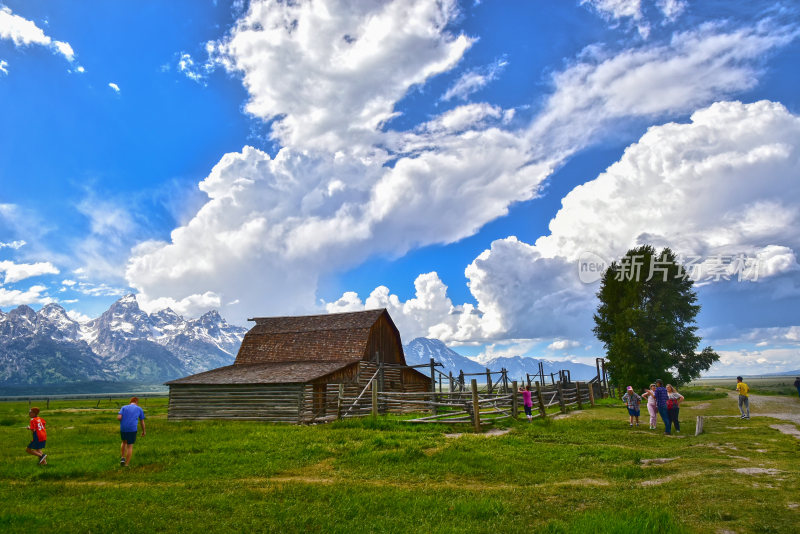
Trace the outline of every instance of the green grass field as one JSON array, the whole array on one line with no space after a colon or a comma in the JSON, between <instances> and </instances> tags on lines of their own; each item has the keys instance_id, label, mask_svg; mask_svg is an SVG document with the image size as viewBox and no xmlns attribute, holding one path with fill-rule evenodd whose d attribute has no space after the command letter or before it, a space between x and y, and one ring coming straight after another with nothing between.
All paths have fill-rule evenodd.
<instances>
[{"instance_id":1,"label":"green grass field","mask_svg":"<svg viewBox=\"0 0 800 534\"><path fill-rule=\"evenodd\" d=\"M137 441L131 468L119 467L118 407L113 401L55 401L40 415L48 422L48 466L38 467L34 457L23 453L31 434L26 429L28 403L0 403L0 503L0 532L164 532L169 531L386 532L796 532L800 523L800 440L770 427L777 424L798 428L792 423L756 415L763 413L800 415L800 400L787 396L752 399L753 420L741 421L734 401L723 388L686 388L687 400L681 409L682 433L671 437L647 429L646 415L639 429L628 427L626 411L613 398L559 420L508 422L504 436L472 435L466 426L410 425L394 417L367 418L314 426L275 425L246 422L167 422L165 399L147 399L147 436ZM696 415L720 415L706 420L706 433L694 437Z\"/></svg>"}]
</instances>

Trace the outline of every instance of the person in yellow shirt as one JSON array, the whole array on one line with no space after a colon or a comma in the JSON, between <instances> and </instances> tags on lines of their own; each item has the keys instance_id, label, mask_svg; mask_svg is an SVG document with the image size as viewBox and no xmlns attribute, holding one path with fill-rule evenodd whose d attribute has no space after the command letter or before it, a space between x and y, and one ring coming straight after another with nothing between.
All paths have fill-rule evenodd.
<instances>
[{"instance_id":1,"label":"person in yellow shirt","mask_svg":"<svg viewBox=\"0 0 800 534\"><path fill-rule=\"evenodd\" d=\"M738 400L738 404L741 415L741 419L750 419L749 400L749 388L741 376L737 376L737 382L736 389L739 395Z\"/></svg>"}]
</instances>

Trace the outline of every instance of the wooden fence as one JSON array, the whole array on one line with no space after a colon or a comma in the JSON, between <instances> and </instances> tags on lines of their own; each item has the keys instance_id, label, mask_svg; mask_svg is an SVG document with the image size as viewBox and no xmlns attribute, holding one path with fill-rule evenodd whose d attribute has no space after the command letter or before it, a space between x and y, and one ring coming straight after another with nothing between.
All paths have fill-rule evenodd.
<instances>
[{"instance_id":1,"label":"wooden fence","mask_svg":"<svg viewBox=\"0 0 800 534\"><path fill-rule=\"evenodd\" d=\"M522 408L522 396L518 389L518 382L512 381L506 388L494 389L488 383L481 391L476 379L471 379L469 391L397 392L380 392L376 381L372 381L356 396L345 396L342 389L337 399L336 414L337 419L370 415L375 416L388 413L416 413L427 412L430 414L403 421L408 423L471 424L478 432L483 426L508 418L517 418ZM599 383L577 382L559 382L554 385L531 388L534 417L547 417L547 409L557 405L562 414L572 405L580 408L593 406L597 395L602 395L602 389Z\"/></svg>"}]
</instances>

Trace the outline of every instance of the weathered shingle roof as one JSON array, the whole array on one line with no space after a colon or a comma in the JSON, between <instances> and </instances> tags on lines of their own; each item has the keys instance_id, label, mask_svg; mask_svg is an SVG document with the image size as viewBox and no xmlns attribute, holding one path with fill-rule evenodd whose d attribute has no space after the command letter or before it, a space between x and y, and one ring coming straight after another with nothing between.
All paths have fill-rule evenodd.
<instances>
[{"instance_id":1,"label":"weathered shingle roof","mask_svg":"<svg viewBox=\"0 0 800 534\"><path fill-rule=\"evenodd\" d=\"M245 335L234 365L277 362L302 362L337 361L350 362L364 358L371 328L386 311L381 309L360 312L294 317L255 318L256 325Z\"/></svg>"},{"instance_id":2,"label":"weathered shingle roof","mask_svg":"<svg viewBox=\"0 0 800 534\"><path fill-rule=\"evenodd\" d=\"M304 383L321 377L349 366L359 360L347 361L285 362L250 364L236 364L193 375L168 382L167 385L214 384L262 384L285 383Z\"/></svg>"},{"instance_id":3,"label":"weathered shingle roof","mask_svg":"<svg viewBox=\"0 0 800 534\"><path fill-rule=\"evenodd\" d=\"M316 332L325 330L358 329L370 328L386 309L364 311L304 316L264 317L249 319L257 323L249 332L256 334L293 333L302 332Z\"/></svg>"}]
</instances>

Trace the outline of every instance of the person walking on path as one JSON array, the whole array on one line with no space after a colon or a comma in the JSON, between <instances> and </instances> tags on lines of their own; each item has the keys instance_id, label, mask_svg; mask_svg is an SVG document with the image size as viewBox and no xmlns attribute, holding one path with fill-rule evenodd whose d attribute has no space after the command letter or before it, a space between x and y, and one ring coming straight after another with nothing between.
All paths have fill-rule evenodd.
<instances>
[{"instance_id":1,"label":"person walking on path","mask_svg":"<svg viewBox=\"0 0 800 534\"><path fill-rule=\"evenodd\" d=\"M667 407L668 397L668 393L665 387L663 387L663 381L660 379L656 379L656 387L654 393L656 400L657 409L665 426L665 435L671 435L671 425Z\"/></svg>"},{"instance_id":2,"label":"person walking on path","mask_svg":"<svg viewBox=\"0 0 800 534\"><path fill-rule=\"evenodd\" d=\"M651 383L649 389L644 391L642 397L647 397L647 406L650 417L650 429L655 431L657 424L657 417L658 413L655 396L655 391L656 385Z\"/></svg>"},{"instance_id":3,"label":"person walking on path","mask_svg":"<svg viewBox=\"0 0 800 534\"><path fill-rule=\"evenodd\" d=\"M134 445L137 435L137 424L141 424L141 436L144 437L146 433L145 426L145 414L141 407L138 406L138 397L132 397L128 405L123 406L116 417L120 421L121 449L120 465L129 467L131 459Z\"/></svg>"},{"instance_id":4,"label":"person walking on path","mask_svg":"<svg viewBox=\"0 0 800 534\"><path fill-rule=\"evenodd\" d=\"M30 422L27 428L32 431L32 440L26 448L26 453L39 457L38 465L47 465L47 455L42 452L46 445L46 422L39 417L40 409L37 407L32 407L29 412Z\"/></svg>"},{"instance_id":5,"label":"person walking on path","mask_svg":"<svg viewBox=\"0 0 800 534\"><path fill-rule=\"evenodd\" d=\"M738 375L736 389L739 395L738 400L738 405L741 415L741 419L750 419L749 396L749 388L747 384L743 382L743 378Z\"/></svg>"},{"instance_id":6,"label":"person walking on path","mask_svg":"<svg viewBox=\"0 0 800 534\"><path fill-rule=\"evenodd\" d=\"M634 427L634 420L637 427L639 426L640 406L642 398L634 392L632 386L628 386L626 391L621 400L627 405L630 421L628 426Z\"/></svg>"},{"instance_id":7,"label":"person walking on path","mask_svg":"<svg viewBox=\"0 0 800 534\"><path fill-rule=\"evenodd\" d=\"M529 422L532 422L532 394L530 390L530 386L526 385L524 388L520 387L518 391L522 394L523 398L524 409Z\"/></svg>"},{"instance_id":8,"label":"person walking on path","mask_svg":"<svg viewBox=\"0 0 800 534\"><path fill-rule=\"evenodd\" d=\"M798 393L798 396L800 396L800 377L796 377L796 378L793 385L797 389Z\"/></svg>"},{"instance_id":9,"label":"person walking on path","mask_svg":"<svg viewBox=\"0 0 800 534\"><path fill-rule=\"evenodd\" d=\"M684 397L676 391L670 383L666 387L668 394L667 408L670 420L675 429L676 433L680 433L679 412L679 405L684 399Z\"/></svg>"}]
</instances>

